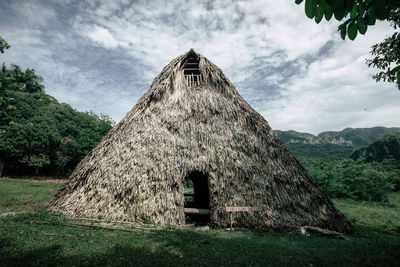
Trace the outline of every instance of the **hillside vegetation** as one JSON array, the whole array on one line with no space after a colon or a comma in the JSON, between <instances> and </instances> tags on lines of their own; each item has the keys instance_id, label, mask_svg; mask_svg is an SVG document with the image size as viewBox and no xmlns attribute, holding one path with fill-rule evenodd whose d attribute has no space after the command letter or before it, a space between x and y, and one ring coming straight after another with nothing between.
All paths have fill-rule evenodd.
<instances>
[{"instance_id":1,"label":"hillside vegetation","mask_svg":"<svg viewBox=\"0 0 400 267\"><path fill-rule=\"evenodd\" d=\"M35 74L34 70L28 69L23 72L19 66L14 65L10 68L3 64L0 73L0 176L4 175L49 175L64 176L69 174L86 154L97 145L100 140L112 127L112 120L106 116L99 116L91 112L78 112L65 103L60 103L53 97L45 93L41 77Z\"/></svg>"},{"instance_id":2,"label":"hillside vegetation","mask_svg":"<svg viewBox=\"0 0 400 267\"><path fill-rule=\"evenodd\" d=\"M367 146L359 148L354 151L355 147L346 145L350 139L344 139L344 144L310 144L296 143L283 139L290 143L285 144L289 149L302 164L314 179L317 184L333 198L350 198L356 200L379 201L388 201L388 196L390 192L396 192L400 190L400 159L399 155L400 151L400 134L391 134L380 137L383 132L391 131L398 128L389 128L378 127L370 129L358 129L358 140L377 140ZM309 134L303 134L303 136L312 136ZM337 134L343 137L343 134ZM365 138L362 133L366 134ZM347 130L347 132L355 132Z\"/></svg>"},{"instance_id":3,"label":"hillside vegetation","mask_svg":"<svg viewBox=\"0 0 400 267\"><path fill-rule=\"evenodd\" d=\"M369 162L373 161L377 161L381 162L386 159L391 157L397 160L400 160L400 133L398 134L391 134L383 137L365 147L359 148L353 152L350 156L352 159L365 158Z\"/></svg>"},{"instance_id":4,"label":"hillside vegetation","mask_svg":"<svg viewBox=\"0 0 400 267\"><path fill-rule=\"evenodd\" d=\"M374 127L372 128L347 128L341 131L328 131L320 133L316 136L312 134L306 133L302 133L291 130L289 131L284 131L276 130L274 131L277 136L283 143L288 144L292 143L303 144L332 144L348 146L355 147L366 146L387 134L400 133L400 127L394 127L390 128L382 127Z\"/></svg>"},{"instance_id":5,"label":"hillside vegetation","mask_svg":"<svg viewBox=\"0 0 400 267\"><path fill-rule=\"evenodd\" d=\"M355 148L347 146L332 144L316 144L314 145L310 144L292 143L285 144L289 149L295 156L295 157L301 161L308 160L339 160L347 158L350 156L354 149Z\"/></svg>"}]
</instances>

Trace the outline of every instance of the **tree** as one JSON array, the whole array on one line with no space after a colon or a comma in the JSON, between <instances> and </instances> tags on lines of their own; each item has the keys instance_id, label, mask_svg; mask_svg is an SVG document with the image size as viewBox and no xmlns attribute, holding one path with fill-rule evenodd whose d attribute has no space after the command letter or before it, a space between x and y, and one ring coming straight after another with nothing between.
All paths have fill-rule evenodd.
<instances>
[{"instance_id":1,"label":"tree","mask_svg":"<svg viewBox=\"0 0 400 267\"><path fill-rule=\"evenodd\" d=\"M3 53L4 53L4 49L9 49L11 47L0 35L0 52Z\"/></svg>"},{"instance_id":2,"label":"tree","mask_svg":"<svg viewBox=\"0 0 400 267\"><path fill-rule=\"evenodd\" d=\"M43 79L35 73L33 69L22 70L18 65L11 65L10 69L3 63L0 72L0 178L4 168L10 174L19 175L23 174L62 175L68 175L86 154L95 147L100 140L112 127L113 121L107 116L99 116L91 112L78 112L67 104L58 102L55 98L44 93ZM0 36L0 52L10 47Z\"/></svg>"},{"instance_id":3,"label":"tree","mask_svg":"<svg viewBox=\"0 0 400 267\"><path fill-rule=\"evenodd\" d=\"M38 76L33 69L26 69L24 72L18 65L12 64L11 68L7 68L4 62L0 72L0 90L7 88L7 89L17 91L32 93L40 92L44 92L44 86L41 84L43 81L42 77Z\"/></svg>"},{"instance_id":4,"label":"tree","mask_svg":"<svg viewBox=\"0 0 400 267\"><path fill-rule=\"evenodd\" d=\"M338 30L343 40L347 37L351 40L355 39L358 33L365 34L369 26L375 25L376 20L386 20L390 21L395 29L399 26L400 0L305 0L305 10L306 16L314 20L317 24L324 18L329 21L334 16L336 20L340 21L345 18L348 19L338 26ZM369 67L374 67L383 70L372 76L377 81L384 80L382 81L395 82L397 79L397 86L400 91L400 69L399 34L396 33L381 43L373 45L371 53L374 57L366 62ZM304 0L295 0L295 4L300 4ZM393 68L393 64L398 65Z\"/></svg>"},{"instance_id":5,"label":"tree","mask_svg":"<svg viewBox=\"0 0 400 267\"><path fill-rule=\"evenodd\" d=\"M99 116L91 112L78 112L65 103L60 103L54 98L44 93L43 79L35 73L33 69L22 70L18 65L12 65L10 69L3 63L0 72L0 178L6 162L8 172L14 174L31 174L64 175L69 174L86 154L97 145L100 140L112 127L113 121L108 117L103 115ZM10 47L0 36L0 51L2 52Z\"/></svg>"},{"instance_id":6,"label":"tree","mask_svg":"<svg viewBox=\"0 0 400 267\"><path fill-rule=\"evenodd\" d=\"M386 38L383 42L376 44L372 47L371 53L374 57L371 59L366 60L367 66L375 68L382 70L371 77L377 81L397 82L397 86L400 91L400 36L399 32L395 32L392 36ZM393 11L389 19L387 19L391 22L391 26L395 29L400 29L400 9L396 9L398 10ZM397 67L391 69L392 64L397 65Z\"/></svg>"},{"instance_id":7,"label":"tree","mask_svg":"<svg viewBox=\"0 0 400 267\"><path fill-rule=\"evenodd\" d=\"M387 195L394 189L394 185L390 182L387 173L375 169L373 165L364 161L364 159L359 159L356 161L348 160L346 163L347 167L343 168L343 177L341 183L345 185L346 189L346 192L350 198L357 200L364 200L371 201L384 202L388 200Z\"/></svg>"},{"instance_id":8,"label":"tree","mask_svg":"<svg viewBox=\"0 0 400 267\"><path fill-rule=\"evenodd\" d=\"M78 112L67 104L58 102L57 100L43 92L21 91L19 86L11 86L0 91L0 165L7 164L4 169L8 174L19 175L54 175L63 176L69 174L86 154L96 146L100 140L112 127L113 121L108 117L86 112Z\"/></svg>"},{"instance_id":9,"label":"tree","mask_svg":"<svg viewBox=\"0 0 400 267\"><path fill-rule=\"evenodd\" d=\"M392 191L397 189L400 182L398 169L393 168L399 163L395 161L388 161L383 164L372 163L366 162L362 157L355 161L348 159L336 162L328 161L322 161L314 160L306 162L305 167L318 185L332 198L350 198L356 200L361 200L383 202L387 201L387 195Z\"/></svg>"}]
</instances>

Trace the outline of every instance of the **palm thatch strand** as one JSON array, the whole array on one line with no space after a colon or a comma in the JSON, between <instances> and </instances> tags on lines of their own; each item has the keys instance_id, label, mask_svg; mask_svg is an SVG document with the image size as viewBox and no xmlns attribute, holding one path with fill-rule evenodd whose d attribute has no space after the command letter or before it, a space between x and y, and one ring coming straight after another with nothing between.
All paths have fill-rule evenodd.
<instances>
[{"instance_id":1,"label":"palm thatch strand","mask_svg":"<svg viewBox=\"0 0 400 267\"><path fill-rule=\"evenodd\" d=\"M292 230L307 225L343 232L351 232L352 226L335 207L325 193L321 191L297 160L274 134L266 120L247 103L220 69L207 59L192 50L170 62L155 79L150 88L127 114L80 163L74 172L49 204L48 208L76 217L155 223L161 225L185 225L184 205L184 184L187 177L194 173L202 174L206 182L210 213L210 223L217 228L225 228L229 223L229 215L224 208L231 206L242 206L263 207L262 211L233 213L235 226L263 230L275 229ZM195 66L189 70L188 65Z\"/></svg>"}]
</instances>

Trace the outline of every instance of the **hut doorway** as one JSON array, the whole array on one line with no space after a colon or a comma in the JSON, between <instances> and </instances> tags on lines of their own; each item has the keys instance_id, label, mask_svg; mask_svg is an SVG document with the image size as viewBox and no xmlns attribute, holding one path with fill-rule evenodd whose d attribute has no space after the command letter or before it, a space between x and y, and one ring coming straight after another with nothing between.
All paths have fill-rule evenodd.
<instances>
[{"instance_id":1,"label":"hut doorway","mask_svg":"<svg viewBox=\"0 0 400 267\"><path fill-rule=\"evenodd\" d=\"M192 171L186 176L185 181L185 190L184 194L185 202L184 207L186 222L188 223L203 224L207 224L210 220L210 198L208 180L208 174L197 171Z\"/></svg>"}]
</instances>

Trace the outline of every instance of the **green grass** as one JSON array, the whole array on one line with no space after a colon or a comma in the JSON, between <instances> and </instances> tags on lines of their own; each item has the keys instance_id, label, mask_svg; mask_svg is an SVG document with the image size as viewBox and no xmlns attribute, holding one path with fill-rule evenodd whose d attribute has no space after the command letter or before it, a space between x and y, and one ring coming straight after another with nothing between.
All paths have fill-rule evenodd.
<instances>
[{"instance_id":1,"label":"green grass","mask_svg":"<svg viewBox=\"0 0 400 267\"><path fill-rule=\"evenodd\" d=\"M25 211L38 211L52 198L59 188L61 186L62 180L46 180L42 181L38 180L14 179L1 178L0 181L0 213L12 211L16 212Z\"/></svg>"},{"instance_id":2,"label":"green grass","mask_svg":"<svg viewBox=\"0 0 400 267\"><path fill-rule=\"evenodd\" d=\"M189 184L190 187L188 187L188 184L189 183L187 183L184 188L184 194L194 194L194 190L193 183L191 184ZM194 196L185 196L184 199L185 197L185 202L194 202Z\"/></svg>"},{"instance_id":3,"label":"green grass","mask_svg":"<svg viewBox=\"0 0 400 267\"><path fill-rule=\"evenodd\" d=\"M335 199L334 202L335 206L351 221L361 225L365 225L378 231L400 231L400 193L398 193L389 195L389 204L383 203L360 202L352 200Z\"/></svg>"},{"instance_id":4,"label":"green grass","mask_svg":"<svg viewBox=\"0 0 400 267\"><path fill-rule=\"evenodd\" d=\"M312 236L305 236L294 233L257 233L240 231L231 233L220 230L212 230L203 232L190 228L181 229L168 227L164 228L130 228L132 232L112 230L70 227L66 224L77 221L37 209L52 197L59 184L41 182L35 190L32 189L32 181L9 180L0 179L0 209L8 211L21 211L27 208L32 212L0 217L0 266L9 266L28 265L35 266L58 265L78 265L155 266L230 266L245 265L264 266L268 265L279 266L352 266L369 265L392 266L400 264L400 235L393 230L398 224L395 217L389 220L392 215L397 216L400 205L400 194L391 195L391 205L382 205L334 200L337 207L345 213L350 220L355 219L356 233L345 240L321 238ZM28 202L19 200L18 196L26 193L42 195L31 198ZM13 198L15 202L12 206L6 195ZM8 194L3 193L7 188Z\"/></svg>"}]
</instances>

